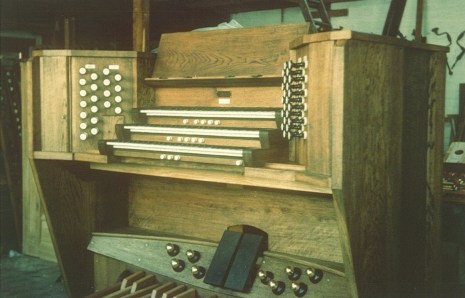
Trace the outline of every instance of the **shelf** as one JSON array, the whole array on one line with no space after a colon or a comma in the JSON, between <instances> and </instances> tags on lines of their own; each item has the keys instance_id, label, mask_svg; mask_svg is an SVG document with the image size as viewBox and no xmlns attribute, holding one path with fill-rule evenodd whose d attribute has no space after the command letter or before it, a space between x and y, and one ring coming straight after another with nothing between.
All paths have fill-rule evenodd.
<instances>
[{"instance_id":1,"label":"shelf","mask_svg":"<svg viewBox=\"0 0 465 298\"><path fill-rule=\"evenodd\" d=\"M135 164L115 163L103 164L91 163L91 169L98 170L122 173L134 174L168 178L189 180L247 186L274 189L299 191L319 194L330 197L332 193L329 183L329 179L325 178L307 176L307 179L299 180L303 173L302 171L295 171L284 168L280 168L274 164L269 168L251 168L245 167L243 173L218 171L202 169L182 168L159 166L152 166Z\"/></svg>"},{"instance_id":2,"label":"shelf","mask_svg":"<svg viewBox=\"0 0 465 298\"><path fill-rule=\"evenodd\" d=\"M265 76L258 75L256 76L245 76L223 77L194 77L180 78L182 77L174 78L146 78L145 83L152 87L236 87L259 86L280 86L282 82L282 76L273 76L269 75Z\"/></svg>"}]
</instances>

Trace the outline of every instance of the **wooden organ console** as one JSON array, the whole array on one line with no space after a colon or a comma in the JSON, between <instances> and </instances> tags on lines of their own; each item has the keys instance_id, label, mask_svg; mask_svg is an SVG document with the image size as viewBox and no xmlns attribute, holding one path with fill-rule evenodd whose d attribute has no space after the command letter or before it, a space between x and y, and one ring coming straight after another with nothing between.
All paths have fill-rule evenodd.
<instances>
[{"instance_id":1,"label":"wooden organ console","mask_svg":"<svg viewBox=\"0 0 465 298\"><path fill-rule=\"evenodd\" d=\"M253 28L164 34L156 58L137 52L43 50L34 53L34 58L23 66L29 137L28 147L58 258L70 296L115 297L318 297L434 296L439 271L440 192L441 188L442 134L446 48L350 31L337 31L307 35L307 25L294 24Z\"/></svg>"}]
</instances>

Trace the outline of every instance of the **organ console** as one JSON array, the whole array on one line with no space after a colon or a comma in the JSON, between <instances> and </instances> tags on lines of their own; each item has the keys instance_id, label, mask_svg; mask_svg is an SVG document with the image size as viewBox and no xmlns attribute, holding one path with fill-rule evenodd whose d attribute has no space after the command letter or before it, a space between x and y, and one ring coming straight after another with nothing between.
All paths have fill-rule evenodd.
<instances>
[{"instance_id":1,"label":"organ console","mask_svg":"<svg viewBox=\"0 0 465 298\"><path fill-rule=\"evenodd\" d=\"M156 57L137 52L49 50L36 51L33 58L23 68L28 91L24 94L29 138L27 145L68 292L73 297L306 297L434 296L440 267L439 259L440 201L442 153L442 128L446 48L350 31L338 31L309 34L305 23L252 28L164 34Z\"/></svg>"}]
</instances>

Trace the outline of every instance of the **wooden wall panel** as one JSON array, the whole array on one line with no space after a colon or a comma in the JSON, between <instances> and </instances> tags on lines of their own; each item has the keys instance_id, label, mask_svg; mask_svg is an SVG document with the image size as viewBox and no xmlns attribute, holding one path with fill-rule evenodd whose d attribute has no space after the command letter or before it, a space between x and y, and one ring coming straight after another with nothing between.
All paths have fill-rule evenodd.
<instances>
[{"instance_id":1,"label":"wooden wall panel","mask_svg":"<svg viewBox=\"0 0 465 298\"><path fill-rule=\"evenodd\" d=\"M331 134L330 127L332 96L333 72L333 52L334 42L329 41L312 44L306 54L309 62L309 67L308 76L309 80L308 87L308 119L309 123L308 128L308 137L306 149L306 169L308 174L318 175L328 177L331 173L330 167L331 161L331 147L330 138ZM341 78L335 78L335 80L343 80L342 76Z\"/></svg>"},{"instance_id":2,"label":"wooden wall panel","mask_svg":"<svg viewBox=\"0 0 465 298\"><path fill-rule=\"evenodd\" d=\"M211 183L199 183L179 180L159 179L144 177L134 177L130 183L129 216L129 222L130 226L148 229L214 241L218 241L226 228L231 225L242 224L252 225L264 230L269 234L269 250L327 260L337 262L342 262L339 239L333 206L330 198L300 193L275 192L257 189L251 189Z\"/></svg>"},{"instance_id":3,"label":"wooden wall panel","mask_svg":"<svg viewBox=\"0 0 465 298\"><path fill-rule=\"evenodd\" d=\"M345 209L345 220L349 234L354 273L360 297L374 297L391 288L398 280L398 270L399 217L401 197L402 168L403 82L403 51L401 47L355 41L347 41L345 52L345 81L343 127L343 158L343 178L341 198L335 198Z\"/></svg>"},{"instance_id":4,"label":"wooden wall panel","mask_svg":"<svg viewBox=\"0 0 465 298\"><path fill-rule=\"evenodd\" d=\"M69 67L68 62L68 58L63 55L58 57L44 57L40 58L41 69L40 76L40 93L34 96L40 96L40 108L34 112L38 115L43 115L46 117L40 117L40 126L33 127L40 130L40 142L42 151L61 152L69 152L70 148L70 140L69 136L71 132L69 122L70 109L68 81L69 80L68 73Z\"/></svg>"},{"instance_id":5,"label":"wooden wall panel","mask_svg":"<svg viewBox=\"0 0 465 298\"><path fill-rule=\"evenodd\" d=\"M399 235L403 249L399 251L402 263L416 272L415 276L400 273L406 284L422 284L426 273L422 263L426 256L426 232L425 228L427 208L426 202L427 194L426 176L427 158L427 152L426 148L428 125L428 105L427 107L429 76L429 53L424 52L420 53L406 50L405 57L411 62L405 65L404 112L404 123L409 129L404 131L403 140L403 188L404 198L401 203L401 209L400 213L401 219L402 233ZM425 144L423 148L419 148L419 144ZM427 293L415 293L422 296ZM422 287L420 291L426 290Z\"/></svg>"},{"instance_id":6,"label":"wooden wall panel","mask_svg":"<svg viewBox=\"0 0 465 298\"><path fill-rule=\"evenodd\" d=\"M155 100L156 106L203 107L222 107L227 108L242 107L281 108L282 105L280 96L281 92L281 86L275 87L229 87L207 88L159 88L155 90ZM227 91L231 92L230 102L227 104L220 104L219 101L218 91Z\"/></svg>"},{"instance_id":7,"label":"wooden wall panel","mask_svg":"<svg viewBox=\"0 0 465 298\"><path fill-rule=\"evenodd\" d=\"M114 175L101 176L99 172L90 172L88 167L84 164L61 161L35 160L35 170L40 183L40 195L46 211L45 215L48 221L57 253L57 257L67 286L68 294L73 297L82 297L93 290L93 258L91 253L86 250L93 231L118 227L127 226L127 209L126 200L127 194L126 183Z\"/></svg>"},{"instance_id":8,"label":"wooden wall panel","mask_svg":"<svg viewBox=\"0 0 465 298\"><path fill-rule=\"evenodd\" d=\"M55 262L57 261L48 226L44 216L37 185L34 175L30 157L32 150L33 129L32 120L30 113L33 109L32 108L33 88L32 84L33 80L32 71L32 60L21 64L21 69L22 119L22 177L23 197L22 212L23 230L22 253Z\"/></svg>"},{"instance_id":9,"label":"wooden wall panel","mask_svg":"<svg viewBox=\"0 0 465 298\"><path fill-rule=\"evenodd\" d=\"M446 56L442 53L431 53L428 62L428 70L429 74L428 83L428 117L427 146L426 189L426 215L425 222L426 244L426 273L423 282L427 285L432 285L428 288L435 296L441 289L437 288L438 284L438 280L441 280L443 267L440 256L442 256L442 234L441 236L442 225L441 221L442 215L442 187L443 167L444 129L445 97L444 99L446 80ZM465 91L463 87L461 90Z\"/></svg>"},{"instance_id":10,"label":"wooden wall panel","mask_svg":"<svg viewBox=\"0 0 465 298\"><path fill-rule=\"evenodd\" d=\"M132 47L133 51L146 52L150 50L150 28L149 24L150 18L150 0L132 0L133 12L133 21L132 26L133 30L132 35Z\"/></svg>"}]
</instances>

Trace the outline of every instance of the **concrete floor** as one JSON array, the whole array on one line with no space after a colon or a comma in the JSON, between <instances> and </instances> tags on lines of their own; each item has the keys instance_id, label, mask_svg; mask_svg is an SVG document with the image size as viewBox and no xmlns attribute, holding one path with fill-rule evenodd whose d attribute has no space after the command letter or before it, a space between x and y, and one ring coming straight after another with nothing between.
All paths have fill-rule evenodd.
<instances>
[{"instance_id":1,"label":"concrete floor","mask_svg":"<svg viewBox=\"0 0 465 298\"><path fill-rule=\"evenodd\" d=\"M61 275L57 264L34 257L22 255L10 256L2 256L0 260L0 297L11 298L64 298L68 296L61 281Z\"/></svg>"},{"instance_id":2,"label":"concrete floor","mask_svg":"<svg viewBox=\"0 0 465 298\"><path fill-rule=\"evenodd\" d=\"M0 259L0 298L66 298L67 295L62 282L60 272L56 263L25 255L20 255L12 257L4 256ZM441 297L454 298L458 298L465 297L465 284L455 282L443 282L442 286Z\"/></svg>"}]
</instances>

